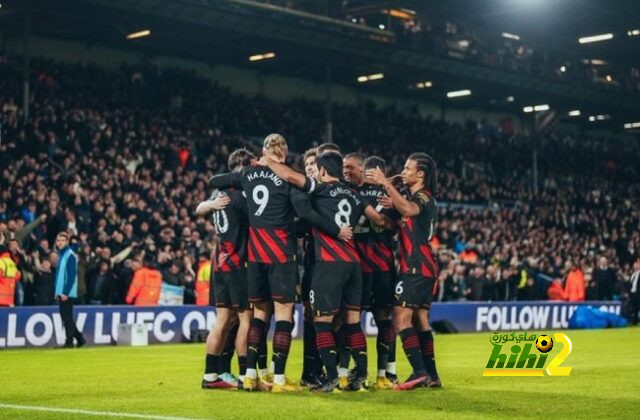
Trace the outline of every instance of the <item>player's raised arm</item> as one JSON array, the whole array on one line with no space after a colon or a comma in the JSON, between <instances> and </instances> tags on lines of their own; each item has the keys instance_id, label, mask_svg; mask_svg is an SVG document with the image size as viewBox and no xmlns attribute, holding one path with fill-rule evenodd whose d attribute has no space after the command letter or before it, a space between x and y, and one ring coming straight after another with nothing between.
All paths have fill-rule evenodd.
<instances>
[{"instance_id":1,"label":"player's raised arm","mask_svg":"<svg viewBox=\"0 0 640 420\"><path fill-rule=\"evenodd\" d=\"M368 180L382 186L386 191L398 212L402 215L412 217L418 215L420 212L420 206L414 202L406 199L393 185L391 181L387 179L383 172L378 168L373 169L366 170L366 176Z\"/></svg>"}]
</instances>

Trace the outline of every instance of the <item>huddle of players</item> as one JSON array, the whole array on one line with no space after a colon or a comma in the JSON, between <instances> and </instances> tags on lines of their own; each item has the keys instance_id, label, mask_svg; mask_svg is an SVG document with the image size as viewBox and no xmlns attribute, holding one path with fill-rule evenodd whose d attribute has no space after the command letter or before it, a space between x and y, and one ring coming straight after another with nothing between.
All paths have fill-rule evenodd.
<instances>
[{"instance_id":1,"label":"huddle of players","mask_svg":"<svg viewBox=\"0 0 640 420\"><path fill-rule=\"evenodd\" d=\"M213 177L209 184L217 190L211 198L198 206L197 214L212 212L218 239L214 261L214 286L218 318L208 341L203 388L237 388L278 392L299 391L304 385L318 392L358 391L367 389L367 346L360 322L361 310L371 310L378 327L376 389L408 390L417 387L439 387L428 314L438 269L429 246L436 214L434 198L436 167L432 159L424 153L414 153L408 158L401 176L386 178L384 159L353 153L343 157L336 145L326 144L306 152L304 158L306 177L283 164L288 152L286 141L280 134L271 134L265 138L260 160L244 149L234 150L229 159L229 173ZM305 307L303 376L299 386L284 376L291 340L294 305L300 292ZM396 330L414 372L404 383L398 385L395 373L395 352ZM267 369L267 332L272 314L275 318L271 374ZM299 288L295 237L303 237L304 274ZM230 372L229 362L234 345L238 354L240 382ZM398 272L396 276L393 237L398 233ZM351 356L355 362L355 369L349 373L348 366ZM401 180L404 185L399 192L395 185Z\"/></svg>"}]
</instances>

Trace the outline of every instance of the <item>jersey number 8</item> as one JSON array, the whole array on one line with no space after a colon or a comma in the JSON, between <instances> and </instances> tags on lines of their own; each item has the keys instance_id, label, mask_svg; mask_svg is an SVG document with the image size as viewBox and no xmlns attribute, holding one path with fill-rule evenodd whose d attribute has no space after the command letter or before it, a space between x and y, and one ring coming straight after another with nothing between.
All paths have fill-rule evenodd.
<instances>
[{"instance_id":1,"label":"jersey number 8","mask_svg":"<svg viewBox=\"0 0 640 420\"><path fill-rule=\"evenodd\" d=\"M336 223L339 227L346 225L350 225L350 218L352 210L351 205L347 199L342 199L338 204L338 211L335 215L334 219Z\"/></svg>"}]
</instances>

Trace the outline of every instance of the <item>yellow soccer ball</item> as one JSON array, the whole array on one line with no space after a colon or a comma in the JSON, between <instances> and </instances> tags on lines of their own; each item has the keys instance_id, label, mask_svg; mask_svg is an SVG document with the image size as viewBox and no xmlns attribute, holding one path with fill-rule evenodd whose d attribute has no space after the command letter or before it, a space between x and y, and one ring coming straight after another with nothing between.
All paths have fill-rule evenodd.
<instances>
[{"instance_id":1,"label":"yellow soccer ball","mask_svg":"<svg viewBox=\"0 0 640 420\"><path fill-rule=\"evenodd\" d=\"M536 348L542 353L548 353L553 347L553 338L547 335L540 335L536 340Z\"/></svg>"}]
</instances>

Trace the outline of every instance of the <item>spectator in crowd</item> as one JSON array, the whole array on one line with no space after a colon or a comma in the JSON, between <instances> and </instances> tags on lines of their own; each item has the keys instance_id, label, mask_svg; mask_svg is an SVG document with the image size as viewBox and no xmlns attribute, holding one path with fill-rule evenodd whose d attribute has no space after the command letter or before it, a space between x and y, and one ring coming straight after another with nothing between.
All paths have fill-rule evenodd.
<instances>
[{"instance_id":1,"label":"spectator in crowd","mask_svg":"<svg viewBox=\"0 0 640 420\"><path fill-rule=\"evenodd\" d=\"M597 289L597 295L599 299L607 300L611 300L613 297L617 281L616 275L612 268L609 267L607 258L603 256L599 258L597 267L594 271L593 276Z\"/></svg>"}]
</instances>

